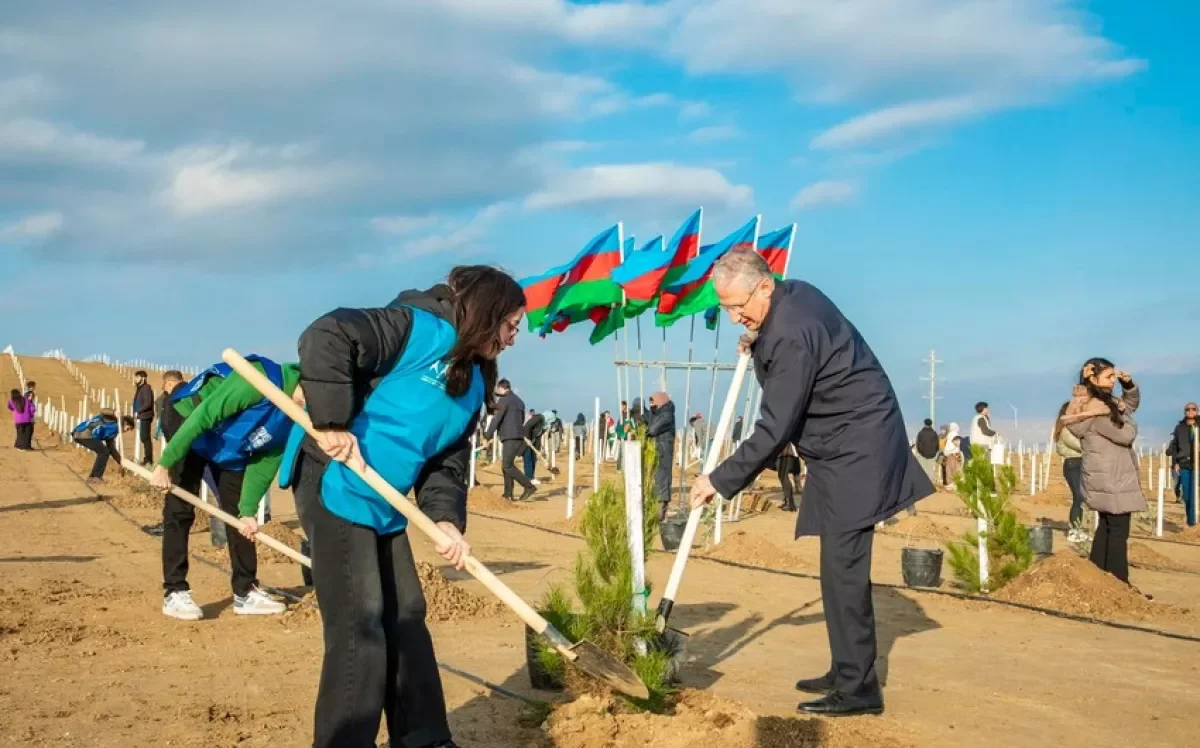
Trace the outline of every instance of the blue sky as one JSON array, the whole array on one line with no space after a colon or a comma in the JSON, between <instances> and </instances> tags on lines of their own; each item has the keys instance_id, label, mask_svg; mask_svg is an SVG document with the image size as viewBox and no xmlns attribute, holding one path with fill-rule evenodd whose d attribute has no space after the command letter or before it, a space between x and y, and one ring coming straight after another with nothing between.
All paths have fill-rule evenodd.
<instances>
[{"instance_id":1,"label":"blue sky","mask_svg":"<svg viewBox=\"0 0 1200 748\"><path fill-rule=\"evenodd\" d=\"M1191 270L1200 222L1200 56L1188 34L1200 20L1194 3L955 0L685 0L588 4L546 0L387 2L128 2L115 9L78 1L10 7L0 31L0 250L7 273L0 299L0 342L34 354L48 348L206 364L227 344L286 358L305 324L332 307L382 305L404 288L431 284L457 262L494 262L521 276L560 263L613 220L641 239L672 230L696 205L704 205L706 242L761 212L766 230L794 221L800 225L790 275L815 282L857 323L893 377L910 423L924 415L921 357L936 346L946 380L938 420L967 421L974 400L991 400L999 418L1017 406L1030 439L1068 393L1072 372L1090 355L1111 357L1146 382L1143 427L1157 441L1187 398L1199 398L1200 353L1192 345L1200 311ZM542 342L527 336L501 363L535 407L581 411L592 395L616 398L611 345L590 348L580 329ZM686 357L687 324L669 331L671 358ZM695 377L691 410L707 410L709 377ZM662 334L646 327L646 355L660 355ZM712 358L712 336L697 334L696 357ZM684 379L672 376L668 388L682 405Z\"/></svg>"}]
</instances>

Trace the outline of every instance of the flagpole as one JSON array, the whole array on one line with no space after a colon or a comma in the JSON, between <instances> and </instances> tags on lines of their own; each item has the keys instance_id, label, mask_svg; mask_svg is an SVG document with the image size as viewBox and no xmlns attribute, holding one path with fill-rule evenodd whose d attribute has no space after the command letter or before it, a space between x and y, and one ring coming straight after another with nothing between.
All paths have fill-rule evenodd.
<instances>
[{"instance_id":1,"label":"flagpole","mask_svg":"<svg viewBox=\"0 0 1200 748\"><path fill-rule=\"evenodd\" d=\"M616 408L617 416L619 417L619 406L622 400L622 387L621 366L617 363L620 359L619 339L621 331L619 327L614 333L614 363L617 379L617 397ZM620 263L624 261L623 222L617 222L618 237L617 242ZM621 306L623 310L625 302L625 292L622 287L622 297ZM610 315L619 313L617 309L610 308Z\"/></svg>"},{"instance_id":2,"label":"flagpole","mask_svg":"<svg viewBox=\"0 0 1200 748\"><path fill-rule=\"evenodd\" d=\"M689 429L694 429L690 423L690 402L692 369L689 365L686 374L685 387L685 414L684 443L681 452L680 479L680 488L681 500L686 506L687 498L687 487L686 482L687 478L688 450ZM690 365L693 361L693 350L695 327L695 315L691 315L691 328L689 337L688 360Z\"/></svg>"},{"instance_id":3,"label":"flagpole","mask_svg":"<svg viewBox=\"0 0 1200 748\"><path fill-rule=\"evenodd\" d=\"M666 362L668 361L667 332L666 327L662 327L663 343L663 364L660 375L660 390L667 391L667 383L666 379L667 371Z\"/></svg>"},{"instance_id":4,"label":"flagpole","mask_svg":"<svg viewBox=\"0 0 1200 748\"><path fill-rule=\"evenodd\" d=\"M717 326L715 330L714 353L710 391L710 400L709 407L706 414L706 418L711 422L712 413L715 406L715 398L716 392L718 367L720 350L719 346L721 323L720 315L717 316ZM714 445L708 444L704 450L705 456L705 464L707 464L708 454L712 449Z\"/></svg>"},{"instance_id":5,"label":"flagpole","mask_svg":"<svg viewBox=\"0 0 1200 748\"><path fill-rule=\"evenodd\" d=\"M635 320L637 343L639 383L639 397L644 411L648 410L644 390L644 369L642 365L642 346L640 324L640 314Z\"/></svg>"},{"instance_id":6,"label":"flagpole","mask_svg":"<svg viewBox=\"0 0 1200 748\"><path fill-rule=\"evenodd\" d=\"M631 393L630 376L628 363L624 366L625 379L624 377L625 400L632 400ZM628 328L623 326L624 333L623 337L624 341L624 360L628 362L631 360L629 352ZM626 301L623 292L622 311Z\"/></svg>"}]
</instances>

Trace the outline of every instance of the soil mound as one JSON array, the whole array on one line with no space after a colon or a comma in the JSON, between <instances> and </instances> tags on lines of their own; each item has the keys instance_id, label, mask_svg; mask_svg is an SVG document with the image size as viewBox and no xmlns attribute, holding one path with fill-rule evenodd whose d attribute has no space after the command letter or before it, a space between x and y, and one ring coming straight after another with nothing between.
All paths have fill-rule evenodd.
<instances>
[{"instance_id":1,"label":"soil mound","mask_svg":"<svg viewBox=\"0 0 1200 748\"><path fill-rule=\"evenodd\" d=\"M1200 544L1200 525L1187 527L1175 534L1173 539L1195 544Z\"/></svg>"},{"instance_id":2,"label":"soil mound","mask_svg":"<svg viewBox=\"0 0 1200 748\"><path fill-rule=\"evenodd\" d=\"M1128 557L1130 562L1142 566L1166 569L1180 569L1184 568L1181 564L1155 550L1147 545L1137 542L1130 542L1128 546Z\"/></svg>"},{"instance_id":3,"label":"soil mound","mask_svg":"<svg viewBox=\"0 0 1200 748\"><path fill-rule=\"evenodd\" d=\"M899 727L885 720L855 720L835 723L812 718L760 716L738 703L719 699L697 691L684 691L672 715L626 712L611 698L585 696L555 709L542 728L555 748L711 748L857 748L870 745L880 748L906 748L914 744Z\"/></svg>"},{"instance_id":4,"label":"soil mound","mask_svg":"<svg viewBox=\"0 0 1200 748\"><path fill-rule=\"evenodd\" d=\"M498 601L478 596L452 583L434 565L424 562L417 562L417 571L426 599L428 620L438 622L475 619L495 616L507 609Z\"/></svg>"},{"instance_id":5,"label":"soil mound","mask_svg":"<svg viewBox=\"0 0 1200 748\"><path fill-rule=\"evenodd\" d=\"M277 522L272 522L260 527L259 532L270 537L299 552L300 548L301 536L284 525ZM256 543L257 554L260 561L287 563L297 563L292 559L262 543ZM233 528L229 528L229 532L237 532Z\"/></svg>"},{"instance_id":6,"label":"soil mound","mask_svg":"<svg viewBox=\"0 0 1200 748\"><path fill-rule=\"evenodd\" d=\"M897 536L911 537L915 539L929 539L940 543L959 538L959 534L926 515L916 515L918 516L905 515L891 524L885 524L884 530L886 534Z\"/></svg>"},{"instance_id":7,"label":"soil mound","mask_svg":"<svg viewBox=\"0 0 1200 748\"><path fill-rule=\"evenodd\" d=\"M511 511L517 508L513 503L505 499L490 487L481 485L470 489L468 500L468 511L473 510L488 512L498 512Z\"/></svg>"},{"instance_id":8,"label":"soil mound","mask_svg":"<svg viewBox=\"0 0 1200 748\"><path fill-rule=\"evenodd\" d=\"M722 543L706 550L699 555L704 557L766 568L789 569L810 568L811 564L806 563L800 556L783 550L764 538L740 530L726 533Z\"/></svg>"},{"instance_id":9,"label":"soil mound","mask_svg":"<svg viewBox=\"0 0 1200 748\"><path fill-rule=\"evenodd\" d=\"M320 620L320 614L316 599L315 592L311 591L301 597L298 602L290 603L288 609L281 617L283 624L292 626L309 623Z\"/></svg>"},{"instance_id":10,"label":"soil mound","mask_svg":"<svg viewBox=\"0 0 1200 748\"><path fill-rule=\"evenodd\" d=\"M1134 588L1124 583L1073 553L1061 553L1039 561L996 593L995 598L1082 615L1103 618L1123 617L1149 621L1174 619L1187 611L1149 601Z\"/></svg>"}]
</instances>

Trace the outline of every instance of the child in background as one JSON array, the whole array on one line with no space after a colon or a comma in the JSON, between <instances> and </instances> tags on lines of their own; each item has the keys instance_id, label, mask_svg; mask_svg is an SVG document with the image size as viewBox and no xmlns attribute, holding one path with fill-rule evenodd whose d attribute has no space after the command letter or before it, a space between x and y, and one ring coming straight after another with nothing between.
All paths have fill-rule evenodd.
<instances>
[{"instance_id":1,"label":"child in background","mask_svg":"<svg viewBox=\"0 0 1200 748\"><path fill-rule=\"evenodd\" d=\"M32 443L36 405L33 399L25 397L19 389L11 389L10 398L8 408L12 413L16 430L15 449L32 452Z\"/></svg>"}]
</instances>

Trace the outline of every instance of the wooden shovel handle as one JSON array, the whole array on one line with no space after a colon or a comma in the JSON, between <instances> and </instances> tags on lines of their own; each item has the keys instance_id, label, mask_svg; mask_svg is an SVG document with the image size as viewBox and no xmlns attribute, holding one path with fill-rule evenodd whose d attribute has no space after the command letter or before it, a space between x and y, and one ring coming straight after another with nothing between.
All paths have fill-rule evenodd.
<instances>
[{"instance_id":1,"label":"wooden shovel handle","mask_svg":"<svg viewBox=\"0 0 1200 748\"><path fill-rule=\"evenodd\" d=\"M521 618L523 622L536 632L550 639L563 656L574 662L578 655L570 651L571 643L551 626L549 622L498 578L481 562L469 554L464 559L464 568ZM315 439L320 440L320 433L313 426L307 412L277 387L234 349L225 349L222 359L277 407ZM345 463L354 473L398 511L414 526L439 545L449 545L452 541L429 517L386 481L368 464L360 468L356 465Z\"/></svg>"},{"instance_id":2,"label":"wooden shovel handle","mask_svg":"<svg viewBox=\"0 0 1200 748\"><path fill-rule=\"evenodd\" d=\"M170 489L171 493L197 508L239 530L244 526L241 520L216 506L208 503L193 494L178 486L172 485ZM303 565L311 568L311 560L307 557L283 543L264 533L256 533L255 541L275 550ZM148 481L151 477L151 472L139 465L126 459L122 459L121 466Z\"/></svg>"}]
</instances>

